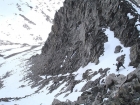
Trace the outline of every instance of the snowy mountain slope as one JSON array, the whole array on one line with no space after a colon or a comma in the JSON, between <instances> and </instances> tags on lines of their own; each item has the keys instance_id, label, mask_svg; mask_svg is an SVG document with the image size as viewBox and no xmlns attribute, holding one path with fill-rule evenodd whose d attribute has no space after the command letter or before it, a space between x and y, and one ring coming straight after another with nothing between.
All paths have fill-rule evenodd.
<instances>
[{"instance_id":1,"label":"snowy mountain slope","mask_svg":"<svg viewBox=\"0 0 140 105\"><path fill-rule=\"evenodd\" d=\"M5 0L0 2L1 5L0 27L1 40L5 40L18 43L25 43L33 45L34 44L40 44L44 42L47 38L48 33L50 32L53 19L55 12L62 6L63 0L59 1L61 0L56 1L52 0L44 1L40 0L36 1L32 0L28 0L24 1L20 0L13 1ZM9 10L11 11L7 11L7 9ZM4 10L6 11L1 11Z\"/></svg>"},{"instance_id":2,"label":"snowy mountain slope","mask_svg":"<svg viewBox=\"0 0 140 105\"><path fill-rule=\"evenodd\" d=\"M36 54L41 51L41 45L47 38L48 33L50 32L55 12L62 6L63 1L58 0L58 1L49 0L46 2L47 1L37 0L39 1L29 0L24 1L20 0L12 1L6 0L2 0L4 1L0 1L1 8L0 21L0 68L1 72L0 75L1 79L0 80L1 94L0 98L9 97L24 97L24 96L33 94L37 89L32 89L26 82L22 81L26 78L23 78L31 72L27 70L29 69L30 65L28 62L31 56ZM24 104L25 105L25 102L23 102ZM21 88L24 87L23 89Z\"/></svg>"},{"instance_id":3,"label":"snowy mountain slope","mask_svg":"<svg viewBox=\"0 0 140 105\"><path fill-rule=\"evenodd\" d=\"M105 43L104 44L104 54L99 57L99 61L100 61L98 65L95 65L95 63L88 63L88 65L84 67L81 67L76 71L71 74L69 73L65 74L53 75L55 76L49 75L43 75L45 76L33 74L32 70L30 70L31 65L33 64L29 61L32 59L40 54L41 54L41 50L42 46L39 45L37 46L31 44L36 44L33 39L34 35L38 36L37 35L36 33L40 33L38 34L42 35L46 35L45 28L42 34L38 31L39 32L34 32L37 28L33 30L26 33L27 30L23 28L19 33L20 36L21 34L21 39L17 39L16 43L12 43L13 42L11 41L15 42L15 37L13 38L12 34L11 33L16 31L9 31L10 35L6 37L5 35L2 40L10 40L11 42L6 42L0 45L0 100L0 104L7 105L15 105L13 104L22 105L51 105L54 100L55 99L59 99L57 100L69 102L68 100L73 101L71 102L77 101L78 97L79 97L83 94L82 90L86 91L90 88L86 89L82 88L89 82L95 82L100 78L102 79L96 82L98 82L100 82L108 76L113 73L117 74L115 75L121 74L125 75L125 76L131 72L135 69L131 66L129 66L130 60L129 56L130 52L130 47L124 47L124 45L120 43L120 42L115 36L113 31L111 31L109 27L105 28L101 28L109 40ZM119 72L116 71L116 66L112 64L116 64L116 58L121 55L122 55L126 53L124 62L125 70L124 68L120 68ZM37 25L37 20L38 19L35 20L27 18L28 16L19 17L22 21L23 17L27 20L24 20L18 24L22 24L21 25L26 22L26 24L30 25L29 21L31 21L36 24L36 25L32 24L31 25L32 27ZM102 75L99 71L100 68L104 69L109 68L110 68L106 75L103 77L101 77ZM119 53L114 53L115 48L118 44L119 45L121 46L123 51ZM25 41L26 39L26 35L33 31L34 33L33 36L29 37L29 41ZM88 77L91 77L89 78L84 78L84 73L89 70L90 71ZM63 61L63 65L61 66L62 68L68 58L66 55ZM21 10L23 11L22 7L21 9L20 9L20 5L18 3L18 9ZM31 8L29 3L29 6L26 2L26 5L30 8ZM16 24L12 24L12 27L16 26L17 28ZM25 30L25 36L22 36L22 32L23 34ZM73 82L76 82L74 86L73 88ZM43 66L40 61L39 65ZM19 37L18 34L14 36ZM27 44L20 44L22 43L29 43ZM138 27L140 25L137 25L137 29ZM37 44L39 43L37 40ZM34 55L34 57L30 57ZM130 16L129 14L128 17ZM12 46L11 43L13 44ZM30 44L32 45L27 45Z\"/></svg>"},{"instance_id":4,"label":"snowy mountain slope","mask_svg":"<svg viewBox=\"0 0 140 105\"><path fill-rule=\"evenodd\" d=\"M29 62L29 58L33 55L34 55L40 52L41 46L37 46L33 48L31 47L33 46L23 46L25 47L19 46L15 46L16 50L11 48L10 51L4 51L3 56L2 58L1 56L0 69L0 77L1 77L0 81L2 81L1 84L1 92L0 97L21 97L32 94L37 89L31 89L31 88L27 83L27 82L23 80L25 79L24 77L31 71L28 71L28 70L30 66ZM5 56L9 56L11 54L12 56L6 58ZM12 54L16 53L18 54L14 55L13 55ZM8 46L9 48L12 46ZM17 52L21 52L23 53L19 53Z\"/></svg>"}]
</instances>

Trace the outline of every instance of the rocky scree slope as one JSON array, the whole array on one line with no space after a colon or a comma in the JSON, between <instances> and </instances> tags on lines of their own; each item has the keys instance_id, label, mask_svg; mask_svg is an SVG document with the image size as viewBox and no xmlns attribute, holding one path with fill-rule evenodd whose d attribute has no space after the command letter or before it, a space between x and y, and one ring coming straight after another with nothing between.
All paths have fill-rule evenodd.
<instances>
[{"instance_id":1,"label":"rocky scree slope","mask_svg":"<svg viewBox=\"0 0 140 105\"><path fill-rule=\"evenodd\" d=\"M32 59L35 64L31 69L37 74L47 75L55 75L60 74L71 73L75 71L80 67L82 66L82 67L86 66L89 62L93 62L96 64L100 63L99 58L103 53L104 55L104 43L108 41L107 37L103 32L103 28L111 27L109 28L114 31L114 34L116 38L118 38L125 47L131 47L130 56L131 60L130 65L133 66L137 67L139 62L139 44L140 40L139 35L139 31L136 29L139 24L135 24L139 19L139 15L137 12L129 2L125 0L96 0L92 1L92 0L83 1L77 0L78 1L70 0L66 0L64 3L64 7L61 7L59 11L55 14L54 23L52 27L52 30L49 36L42 49L42 54ZM132 15L134 17L131 19L129 19L128 14L128 13Z\"/></svg>"}]
</instances>

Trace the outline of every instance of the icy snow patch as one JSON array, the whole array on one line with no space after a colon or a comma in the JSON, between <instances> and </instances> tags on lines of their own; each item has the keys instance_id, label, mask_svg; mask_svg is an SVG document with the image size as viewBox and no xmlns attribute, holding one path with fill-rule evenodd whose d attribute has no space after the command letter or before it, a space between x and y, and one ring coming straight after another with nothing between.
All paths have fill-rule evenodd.
<instances>
[{"instance_id":1,"label":"icy snow patch","mask_svg":"<svg viewBox=\"0 0 140 105\"><path fill-rule=\"evenodd\" d=\"M130 13L127 14L127 15L129 19L133 19L135 17Z\"/></svg>"},{"instance_id":2,"label":"icy snow patch","mask_svg":"<svg viewBox=\"0 0 140 105\"><path fill-rule=\"evenodd\" d=\"M136 21L135 26L136 26L138 31L140 31L140 23L137 19L137 23Z\"/></svg>"},{"instance_id":3,"label":"icy snow patch","mask_svg":"<svg viewBox=\"0 0 140 105\"><path fill-rule=\"evenodd\" d=\"M103 102L108 100L108 98L105 98L104 97Z\"/></svg>"},{"instance_id":4,"label":"icy snow patch","mask_svg":"<svg viewBox=\"0 0 140 105\"><path fill-rule=\"evenodd\" d=\"M43 79L46 79L46 76L39 76Z\"/></svg>"},{"instance_id":5,"label":"icy snow patch","mask_svg":"<svg viewBox=\"0 0 140 105\"><path fill-rule=\"evenodd\" d=\"M138 25L137 28L138 31L140 31L140 25ZM139 37L140 37L140 36L139 35Z\"/></svg>"}]
</instances>

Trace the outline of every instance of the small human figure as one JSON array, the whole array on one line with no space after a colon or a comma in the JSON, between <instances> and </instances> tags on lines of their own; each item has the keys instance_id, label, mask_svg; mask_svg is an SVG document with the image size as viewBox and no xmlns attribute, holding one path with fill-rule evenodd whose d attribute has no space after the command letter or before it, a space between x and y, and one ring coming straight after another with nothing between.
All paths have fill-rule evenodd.
<instances>
[{"instance_id":1,"label":"small human figure","mask_svg":"<svg viewBox=\"0 0 140 105\"><path fill-rule=\"evenodd\" d=\"M58 85L59 81L58 75L54 77L53 76L54 83L55 88L57 85Z\"/></svg>"},{"instance_id":2,"label":"small human figure","mask_svg":"<svg viewBox=\"0 0 140 105\"><path fill-rule=\"evenodd\" d=\"M125 69L125 67L124 67L122 62L118 61L117 65L116 63L117 68L117 72L121 66Z\"/></svg>"}]
</instances>

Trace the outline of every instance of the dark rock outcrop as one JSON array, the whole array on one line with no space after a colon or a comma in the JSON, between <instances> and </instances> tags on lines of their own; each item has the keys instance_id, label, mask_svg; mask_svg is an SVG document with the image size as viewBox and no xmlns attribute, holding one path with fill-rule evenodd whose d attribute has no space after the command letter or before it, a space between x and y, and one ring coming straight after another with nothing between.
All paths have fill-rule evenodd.
<instances>
[{"instance_id":1,"label":"dark rock outcrop","mask_svg":"<svg viewBox=\"0 0 140 105\"><path fill-rule=\"evenodd\" d=\"M123 48L119 45L117 46L116 47L114 53L119 53L121 50Z\"/></svg>"},{"instance_id":2,"label":"dark rock outcrop","mask_svg":"<svg viewBox=\"0 0 140 105\"><path fill-rule=\"evenodd\" d=\"M140 45L138 44L134 45L130 48L130 57L131 61L129 65L132 66L137 67L140 61Z\"/></svg>"},{"instance_id":3,"label":"dark rock outcrop","mask_svg":"<svg viewBox=\"0 0 140 105\"><path fill-rule=\"evenodd\" d=\"M57 100L59 99L54 99L53 103L51 104L54 105L60 105L61 101Z\"/></svg>"}]
</instances>

